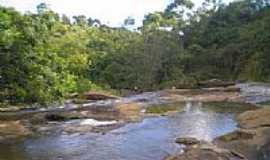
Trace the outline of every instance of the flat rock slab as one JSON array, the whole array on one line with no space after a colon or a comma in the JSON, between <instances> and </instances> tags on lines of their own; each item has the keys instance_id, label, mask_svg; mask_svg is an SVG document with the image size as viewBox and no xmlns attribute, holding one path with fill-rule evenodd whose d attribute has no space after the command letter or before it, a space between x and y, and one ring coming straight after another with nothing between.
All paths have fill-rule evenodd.
<instances>
[{"instance_id":1,"label":"flat rock slab","mask_svg":"<svg viewBox=\"0 0 270 160\"><path fill-rule=\"evenodd\" d=\"M250 128L266 127L270 127L270 108L264 108L262 109L261 109L253 111L248 111L241 114L237 117L238 123L239 121L239 125L241 128L252 129Z\"/></svg>"},{"instance_id":2,"label":"flat rock slab","mask_svg":"<svg viewBox=\"0 0 270 160\"><path fill-rule=\"evenodd\" d=\"M235 152L233 152L227 149L220 148L214 145L210 144L204 144L194 147L190 147L187 149L185 149L185 152L181 154L174 156L169 157L165 160L247 160L244 156Z\"/></svg>"},{"instance_id":3,"label":"flat rock slab","mask_svg":"<svg viewBox=\"0 0 270 160\"><path fill-rule=\"evenodd\" d=\"M31 134L32 134L31 130L27 128L25 124L24 124L20 121L0 121L0 137L2 137L2 139L7 138L17 138L27 136Z\"/></svg>"}]
</instances>

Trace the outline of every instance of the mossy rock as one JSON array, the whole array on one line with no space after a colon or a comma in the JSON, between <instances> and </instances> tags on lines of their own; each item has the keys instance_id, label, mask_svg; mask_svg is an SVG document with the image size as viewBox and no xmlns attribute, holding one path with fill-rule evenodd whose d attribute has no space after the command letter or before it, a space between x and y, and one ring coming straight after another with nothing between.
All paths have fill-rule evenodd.
<instances>
[{"instance_id":1,"label":"mossy rock","mask_svg":"<svg viewBox=\"0 0 270 160\"><path fill-rule=\"evenodd\" d=\"M246 103L227 102L208 102L203 104L203 108L201 109L209 110L213 110L219 113L241 113L246 111L259 109L259 107L252 104Z\"/></svg>"},{"instance_id":2,"label":"mossy rock","mask_svg":"<svg viewBox=\"0 0 270 160\"><path fill-rule=\"evenodd\" d=\"M235 131L228 134L222 136L218 138L217 137L217 141L228 142L239 140L245 140L252 139L256 134L256 132L252 130L249 130L239 129Z\"/></svg>"},{"instance_id":3,"label":"mossy rock","mask_svg":"<svg viewBox=\"0 0 270 160\"><path fill-rule=\"evenodd\" d=\"M178 111L179 111L179 112L184 110L185 103L171 103L167 104L162 104L156 105L152 105L148 107L147 106L146 113L157 114L161 114L169 112Z\"/></svg>"}]
</instances>

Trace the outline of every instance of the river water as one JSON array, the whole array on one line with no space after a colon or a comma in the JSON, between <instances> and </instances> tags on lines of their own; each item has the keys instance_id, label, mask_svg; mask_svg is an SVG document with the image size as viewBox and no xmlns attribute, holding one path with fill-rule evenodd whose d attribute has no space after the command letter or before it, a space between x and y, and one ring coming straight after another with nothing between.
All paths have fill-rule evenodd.
<instances>
[{"instance_id":1,"label":"river water","mask_svg":"<svg viewBox=\"0 0 270 160\"><path fill-rule=\"evenodd\" d=\"M218 112L212 107L204 107L205 104L197 103L187 103L183 112L171 116L146 118L141 122L128 124L115 130L109 132L104 135L99 133L73 134L54 134L43 136L29 138L23 141L13 142L7 142L3 144L0 144L0 160L154 160L163 160L167 155L176 153L182 148L174 142L177 137L193 137L204 140L210 141L216 137L232 131L236 129L237 125L234 119L236 113L231 112L230 107L225 107L222 112Z\"/></svg>"},{"instance_id":2,"label":"river water","mask_svg":"<svg viewBox=\"0 0 270 160\"><path fill-rule=\"evenodd\" d=\"M171 116L165 116L146 118L141 122L135 123L130 123L120 128L108 132L104 134L88 132L83 134L79 133L71 134L58 133L32 137L23 140L3 142L0 143L0 160L162 160L170 154L174 154L180 150L182 146L175 143L175 139L179 137L194 137L198 139L209 141L213 140L214 138L232 131L238 127L234 117L240 112L245 110L244 106L237 108L232 104L216 104L212 105L199 103L194 103L188 102L184 107L183 111ZM241 93L248 103L260 103L270 100L270 86L266 84L247 83L236 85L241 88ZM126 98L125 101L142 101L147 100L154 104L160 104L159 98L158 93L147 93L140 95ZM86 106L97 105L103 106L109 103L116 103L114 102L101 101L93 104L86 104ZM179 107L184 105L179 104Z\"/></svg>"}]
</instances>

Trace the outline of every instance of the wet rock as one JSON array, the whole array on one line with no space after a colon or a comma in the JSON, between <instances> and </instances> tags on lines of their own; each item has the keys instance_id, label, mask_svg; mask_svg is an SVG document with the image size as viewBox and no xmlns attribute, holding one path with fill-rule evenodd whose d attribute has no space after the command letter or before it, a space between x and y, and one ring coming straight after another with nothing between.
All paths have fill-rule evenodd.
<instances>
[{"instance_id":1,"label":"wet rock","mask_svg":"<svg viewBox=\"0 0 270 160\"><path fill-rule=\"evenodd\" d=\"M230 86L228 87L222 87L210 88L206 88L202 89L205 91L214 92L239 92L242 90L238 87L234 86Z\"/></svg>"},{"instance_id":2,"label":"wet rock","mask_svg":"<svg viewBox=\"0 0 270 160\"><path fill-rule=\"evenodd\" d=\"M46 120L51 121L62 121L67 120L67 117L64 116L59 114L46 114L45 116Z\"/></svg>"},{"instance_id":3,"label":"wet rock","mask_svg":"<svg viewBox=\"0 0 270 160\"><path fill-rule=\"evenodd\" d=\"M149 114L150 115L166 115L164 116L175 114L175 113L184 111L186 104L187 103L181 103L177 102L179 103L169 103L159 104L155 104L147 106L146 110L145 108L145 113Z\"/></svg>"},{"instance_id":4,"label":"wet rock","mask_svg":"<svg viewBox=\"0 0 270 160\"><path fill-rule=\"evenodd\" d=\"M267 143L263 146L262 147L261 154L259 155L259 159L265 160L266 159L270 159L270 142Z\"/></svg>"},{"instance_id":5,"label":"wet rock","mask_svg":"<svg viewBox=\"0 0 270 160\"><path fill-rule=\"evenodd\" d=\"M12 112L25 111L30 110L34 110L37 108L34 106L32 106L28 104L23 104L11 105L1 106L1 103L0 106L0 114L1 112L3 113L8 112Z\"/></svg>"},{"instance_id":6,"label":"wet rock","mask_svg":"<svg viewBox=\"0 0 270 160\"><path fill-rule=\"evenodd\" d=\"M2 137L2 139L9 138L18 138L27 136L33 133L32 132L22 121L0 121L0 137Z\"/></svg>"},{"instance_id":7,"label":"wet rock","mask_svg":"<svg viewBox=\"0 0 270 160\"><path fill-rule=\"evenodd\" d=\"M239 129L233 132L222 136L217 139L218 140L225 142L229 142L239 140L246 140L253 139L256 134L257 133L253 130L249 130Z\"/></svg>"},{"instance_id":8,"label":"wet rock","mask_svg":"<svg viewBox=\"0 0 270 160\"><path fill-rule=\"evenodd\" d=\"M66 123L63 125L62 126L62 131L63 133L72 134L76 133L80 134L84 134L88 132L92 132L105 133L108 131L118 128L123 125L121 124L123 123L116 121L100 121L93 119L85 119L83 120L76 120L73 122Z\"/></svg>"},{"instance_id":9,"label":"wet rock","mask_svg":"<svg viewBox=\"0 0 270 160\"><path fill-rule=\"evenodd\" d=\"M228 82L217 79L211 79L211 80L199 82L198 85L201 87L211 88L216 87L226 87L230 86L235 85L235 82Z\"/></svg>"},{"instance_id":10,"label":"wet rock","mask_svg":"<svg viewBox=\"0 0 270 160\"><path fill-rule=\"evenodd\" d=\"M113 120L115 121L99 121L92 119L84 119L86 120L82 120L80 123L80 125L84 125L95 126L105 126L117 124L117 121Z\"/></svg>"},{"instance_id":11,"label":"wet rock","mask_svg":"<svg viewBox=\"0 0 270 160\"><path fill-rule=\"evenodd\" d=\"M136 121L140 120L141 116L140 117L141 109L141 105L138 103L129 103L125 104L119 104L114 107L115 109L116 107L116 109L119 114L119 118L127 121Z\"/></svg>"},{"instance_id":12,"label":"wet rock","mask_svg":"<svg viewBox=\"0 0 270 160\"><path fill-rule=\"evenodd\" d=\"M248 128L246 129L261 127L270 127L270 108L263 108L265 109L261 109L253 111L248 111L243 113L237 117L238 123L239 121L239 126L242 128Z\"/></svg>"},{"instance_id":13,"label":"wet rock","mask_svg":"<svg viewBox=\"0 0 270 160\"><path fill-rule=\"evenodd\" d=\"M220 147L233 150L244 155L250 160L258 160L260 156L261 157L260 160L269 160L270 158L270 157L267 157L263 158L265 153L270 153L269 146L268 148L266 147L267 145L270 141L270 128L268 127L260 127L262 128L258 128L252 132L256 132L256 133L253 138L248 138L244 136L245 137L239 137L239 139L236 139L234 138L230 140L230 139L217 138L215 141L216 144Z\"/></svg>"},{"instance_id":14,"label":"wet rock","mask_svg":"<svg viewBox=\"0 0 270 160\"><path fill-rule=\"evenodd\" d=\"M187 137L185 138L177 138L175 142L179 144L188 145L186 146L193 145L200 144L200 141L195 138Z\"/></svg>"},{"instance_id":15,"label":"wet rock","mask_svg":"<svg viewBox=\"0 0 270 160\"><path fill-rule=\"evenodd\" d=\"M92 131L93 127L84 125L85 126L75 126L69 125L71 126L66 126L63 128L63 132L67 133L68 134L80 133L81 134L85 133L90 132Z\"/></svg>"},{"instance_id":16,"label":"wet rock","mask_svg":"<svg viewBox=\"0 0 270 160\"><path fill-rule=\"evenodd\" d=\"M245 128L244 130L239 130L220 137L215 140L215 143L219 146L225 148L234 150L246 156L248 159L253 160L269 160L270 158L270 145L269 147L270 141L270 126L269 124L270 110L263 108L265 109L260 109L253 111L248 111L243 113L239 115L237 119L238 119L240 127Z\"/></svg>"},{"instance_id":17,"label":"wet rock","mask_svg":"<svg viewBox=\"0 0 270 160\"><path fill-rule=\"evenodd\" d=\"M201 144L201 145L193 147L190 147L186 148L184 152L179 154L175 156L172 156L166 159L167 160L247 160L244 156L236 152L226 149L220 148L212 144Z\"/></svg>"},{"instance_id":18,"label":"wet rock","mask_svg":"<svg viewBox=\"0 0 270 160\"><path fill-rule=\"evenodd\" d=\"M85 93L83 96L85 99L90 100L103 100L111 99L115 99L119 98L115 96L102 93L94 92L87 92L89 93Z\"/></svg>"},{"instance_id":19,"label":"wet rock","mask_svg":"<svg viewBox=\"0 0 270 160\"><path fill-rule=\"evenodd\" d=\"M207 102L244 102L244 99L239 92L232 92L218 91L198 90L179 90L175 91L169 90L163 91L160 99L167 101L180 102L192 101Z\"/></svg>"}]
</instances>

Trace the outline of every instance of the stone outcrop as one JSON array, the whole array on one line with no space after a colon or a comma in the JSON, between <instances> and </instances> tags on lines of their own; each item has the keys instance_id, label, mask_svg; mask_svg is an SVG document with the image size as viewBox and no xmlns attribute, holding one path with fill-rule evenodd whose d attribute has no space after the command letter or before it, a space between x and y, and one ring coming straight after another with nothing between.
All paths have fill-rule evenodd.
<instances>
[{"instance_id":1,"label":"stone outcrop","mask_svg":"<svg viewBox=\"0 0 270 160\"><path fill-rule=\"evenodd\" d=\"M227 149L221 148L217 146L210 143L200 142L198 140L194 140L193 138L192 142L197 142L192 144L191 146L190 143L184 148L184 152L179 154L175 156L171 156L165 159L168 160L247 160L244 156L238 153ZM191 142L186 140L183 142Z\"/></svg>"},{"instance_id":2,"label":"stone outcrop","mask_svg":"<svg viewBox=\"0 0 270 160\"><path fill-rule=\"evenodd\" d=\"M115 108L119 114L119 118L127 121L135 121L140 120L141 116L140 115L141 111L141 107L139 103L129 103L125 104L119 104L115 106Z\"/></svg>"},{"instance_id":3,"label":"stone outcrop","mask_svg":"<svg viewBox=\"0 0 270 160\"><path fill-rule=\"evenodd\" d=\"M239 115L237 119L239 122L239 126L245 129L241 129L225 135L217 138L214 142L219 146L222 147L229 149L234 150L244 155L250 160L269 160L270 158L270 108L265 108L257 110L245 112Z\"/></svg>"},{"instance_id":4,"label":"stone outcrop","mask_svg":"<svg viewBox=\"0 0 270 160\"><path fill-rule=\"evenodd\" d=\"M214 140L212 144L202 142L192 138L178 138L175 142L185 145L184 152L177 155L169 157L167 160L248 160L270 160L270 108L263 108L255 110L245 112L236 117L239 123L240 129L228 134L219 137Z\"/></svg>"},{"instance_id":5,"label":"stone outcrop","mask_svg":"<svg viewBox=\"0 0 270 160\"><path fill-rule=\"evenodd\" d=\"M194 145L202 143L201 142L195 138L185 137L187 138L177 138L175 142L179 144L186 145L187 146Z\"/></svg>"},{"instance_id":6,"label":"stone outcrop","mask_svg":"<svg viewBox=\"0 0 270 160\"><path fill-rule=\"evenodd\" d=\"M0 139L17 138L19 138L27 136L32 134L32 131L21 121L0 121Z\"/></svg>"},{"instance_id":7,"label":"stone outcrop","mask_svg":"<svg viewBox=\"0 0 270 160\"><path fill-rule=\"evenodd\" d=\"M240 139L243 140L248 140L253 139L256 135L256 131L252 130L249 130L239 129L233 132L219 137L217 140L219 140L223 142L227 142L236 141Z\"/></svg>"},{"instance_id":8,"label":"stone outcrop","mask_svg":"<svg viewBox=\"0 0 270 160\"><path fill-rule=\"evenodd\" d=\"M240 127L243 128L252 129L250 128L266 127L270 127L270 108L264 108L266 109L262 109L253 111L248 111L238 116L237 119Z\"/></svg>"}]
</instances>

